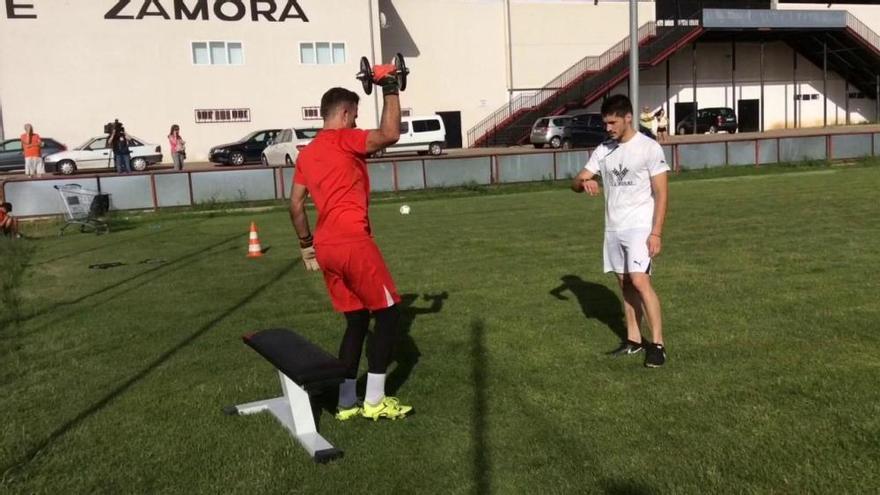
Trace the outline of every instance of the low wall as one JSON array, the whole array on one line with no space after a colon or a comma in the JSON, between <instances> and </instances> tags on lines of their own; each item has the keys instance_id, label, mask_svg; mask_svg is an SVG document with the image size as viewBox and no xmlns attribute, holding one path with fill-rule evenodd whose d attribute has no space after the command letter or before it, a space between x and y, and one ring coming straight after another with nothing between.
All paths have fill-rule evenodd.
<instances>
[{"instance_id":1,"label":"low wall","mask_svg":"<svg viewBox=\"0 0 880 495\"><path fill-rule=\"evenodd\" d=\"M55 186L73 183L111 195L111 210L141 210L214 203L268 200L289 198L294 171L293 167L245 167L183 172L161 171L119 175L108 174L7 181L3 185L3 197L14 205L15 215L22 217L64 214L64 204ZM380 192L554 180L574 177L586 162L592 150L560 150L514 154L416 159L405 158L376 161L368 163L372 190ZM693 143L668 144L663 146L667 161L677 170L730 166L759 166L765 164L811 160L836 160L875 156L880 152L880 133L871 132L843 134L823 134L783 137L744 139L723 139Z\"/></svg>"}]
</instances>

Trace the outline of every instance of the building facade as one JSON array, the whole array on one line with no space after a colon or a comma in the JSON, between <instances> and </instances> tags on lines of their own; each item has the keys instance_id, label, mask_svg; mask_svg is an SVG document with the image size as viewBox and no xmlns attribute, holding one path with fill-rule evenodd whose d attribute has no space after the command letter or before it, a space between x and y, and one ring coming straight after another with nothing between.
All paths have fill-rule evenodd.
<instances>
[{"instance_id":1,"label":"building facade","mask_svg":"<svg viewBox=\"0 0 880 495\"><path fill-rule=\"evenodd\" d=\"M73 146L102 133L104 124L118 118L132 135L162 146L169 161L167 135L171 124L178 124L187 141L189 159L204 160L213 145L229 142L257 129L320 126L318 108L323 91L334 86L348 87L362 95L359 125L370 128L379 121L378 95L366 96L354 78L361 56L385 61L402 52L412 72L401 106L412 115L441 113L446 121L450 145L466 145L466 130L518 95L540 88L580 59L601 54L628 36L629 6L628 1L596 0L88 0L8 0L0 4L0 132L8 138L19 135L24 123L32 123L39 132ZM772 43L765 46L764 119L765 129L823 125L827 105L831 124L877 120L874 96L854 91L835 73L824 77L820 67L796 56L786 43ZM670 96L666 98L667 66L645 69L641 75L641 101L655 108L668 105L674 123L676 103L693 101L694 59L698 83L696 97L700 107L725 106L737 109L738 101L759 99L758 45L746 42L735 44L717 42L682 48L669 61ZM880 31L880 6L833 6L849 10L874 31ZM667 4L639 1L639 23L652 22ZM779 9L827 9L826 4L778 4ZM827 86L827 99L813 96ZM627 92L625 81L613 91Z\"/></svg>"}]
</instances>

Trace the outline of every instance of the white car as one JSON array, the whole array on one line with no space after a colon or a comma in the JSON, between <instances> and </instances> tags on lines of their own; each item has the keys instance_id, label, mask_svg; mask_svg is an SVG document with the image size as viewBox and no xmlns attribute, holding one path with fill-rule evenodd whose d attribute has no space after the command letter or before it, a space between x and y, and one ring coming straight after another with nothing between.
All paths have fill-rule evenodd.
<instances>
[{"instance_id":1,"label":"white car","mask_svg":"<svg viewBox=\"0 0 880 495\"><path fill-rule=\"evenodd\" d=\"M272 166L279 165L294 166L300 150L310 143L321 129L319 128L288 128L282 130L275 141L264 150L261 159L264 166Z\"/></svg>"},{"instance_id":2,"label":"white car","mask_svg":"<svg viewBox=\"0 0 880 495\"><path fill-rule=\"evenodd\" d=\"M111 151L107 144L108 135L91 138L83 144L71 150L51 154L44 159L46 171L52 173L60 173L69 176L79 170L102 170L115 169L115 165ZM136 171L143 171L150 165L161 162L162 157L161 146L153 144L149 144L129 134L129 146L131 153L131 166Z\"/></svg>"}]
</instances>

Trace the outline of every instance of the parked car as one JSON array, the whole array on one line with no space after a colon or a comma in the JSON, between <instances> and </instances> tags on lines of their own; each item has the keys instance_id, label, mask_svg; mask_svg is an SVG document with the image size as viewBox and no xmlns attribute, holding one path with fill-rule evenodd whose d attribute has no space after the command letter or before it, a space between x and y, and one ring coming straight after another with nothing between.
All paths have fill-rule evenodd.
<instances>
[{"instance_id":1,"label":"parked car","mask_svg":"<svg viewBox=\"0 0 880 495\"><path fill-rule=\"evenodd\" d=\"M388 148L374 153L372 157L380 157L387 153L416 152L420 155L430 154L436 156L440 155L446 146L446 134L445 125L440 115L432 115L428 116L422 116L402 117L400 125L400 137L397 143Z\"/></svg>"},{"instance_id":2,"label":"parked car","mask_svg":"<svg viewBox=\"0 0 880 495\"><path fill-rule=\"evenodd\" d=\"M697 115L697 133L716 133L721 131L725 131L731 133L736 133L738 127L736 115L733 109L724 107L718 107L714 108L706 108L698 110ZM676 134L690 134L694 132L694 114L692 113L680 121L676 128Z\"/></svg>"},{"instance_id":3,"label":"parked car","mask_svg":"<svg viewBox=\"0 0 880 495\"><path fill-rule=\"evenodd\" d=\"M115 165L107 142L109 138L108 134L92 138L72 150L64 151L52 154L44 159L46 172L59 173L69 176L79 170L101 170L114 169ZM131 166L136 171L143 171L150 165L161 162L162 157L161 146L149 143L128 134L131 154Z\"/></svg>"},{"instance_id":4,"label":"parked car","mask_svg":"<svg viewBox=\"0 0 880 495\"><path fill-rule=\"evenodd\" d=\"M0 142L0 171L6 171L23 170L25 161L23 155L21 141L17 138ZM67 150L66 146L50 138L42 138L43 147L42 148L42 154L44 158L50 155L58 152Z\"/></svg>"},{"instance_id":5,"label":"parked car","mask_svg":"<svg viewBox=\"0 0 880 495\"><path fill-rule=\"evenodd\" d=\"M548 116L540 118L534 123L530 136L530 142L537 148L543 148L546 144L553 148L561 148L564 138L564 130L571 120L571 116Z\"/></svg>"},{"instance_id":6,"label":"parked car","mask_svg":"<svg viewBox=\"0 0 880 495\"><path fill-rule=\"evenodd\" d=\"M262 154L262 163L267 166L284 165L293 166L298 158L299 151L309 143L317 134L322 129L318 128L289 128L281 131L276 140L266 147Z\"/></svg>"},{"instance_id":7,"label":"parked car","mask_svg":"<svg viewBox=\"0 0 880 495\"><path fill-rule=\"evenodd\" d=\"M282 129L265 129L250 133L239 140L232 143L216 146L210 149L209 156L209 161L213 163L224 164L229 164L238 166L247 163L260 162L264 151L270 143L276 139Z\"/></svg>"},{"instance_id":8,"label":"parked car","mask_svg":"<svg viewBox=\"0 0 880 495\"><path fill-rule=\"evenodd\" d=\"M571 117L569 123L563 127L562 148L584 148L597 146L608 139L605 123L600 113L583 113Z\"/></svg>"}]
</instances>

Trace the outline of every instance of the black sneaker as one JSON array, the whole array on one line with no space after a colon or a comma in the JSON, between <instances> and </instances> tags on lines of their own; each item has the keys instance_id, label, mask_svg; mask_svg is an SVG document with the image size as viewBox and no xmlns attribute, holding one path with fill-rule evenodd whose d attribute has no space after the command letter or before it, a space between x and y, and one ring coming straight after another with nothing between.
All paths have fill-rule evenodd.
<instances>
[{"instance_id":1,"label":"black sneaker","mask_svg":"<svg viewBox=\"0 0 880 495\"><path fill-rule=\"evenodd\" d=\"M642 343L635 342L627 340L622 342L618 348L608 353L609 355L616 356L620 356L636 354L643 351L645 348Z\"/></svg>"},{"instance_id":2,"label":"black sneaker","mask_svg":"<svg viewBox=\"0 0 880 495\"><path fill-rule=\"evenodd\" d=\"M651 368L662 367L666 361L666 354L665 347L661 344L649 343L646 347L645 366Z\"/></svg>"}]
</instances>

